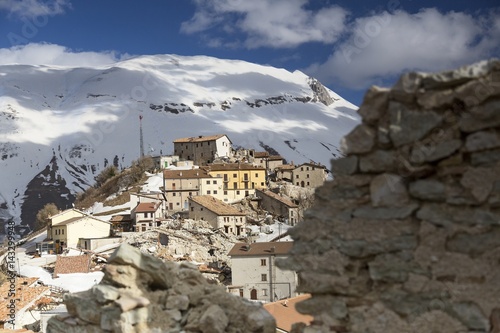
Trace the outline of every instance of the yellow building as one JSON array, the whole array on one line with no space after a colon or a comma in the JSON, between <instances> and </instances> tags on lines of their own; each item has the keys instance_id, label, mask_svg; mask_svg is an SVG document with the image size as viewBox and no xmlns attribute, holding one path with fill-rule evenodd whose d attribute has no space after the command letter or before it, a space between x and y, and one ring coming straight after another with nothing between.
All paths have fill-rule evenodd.
<instances>
[{"instance_id":1,"label":"yellow building","mask_svg":"<svg viewBox=\"0 0 500 333\"><path fill-rule=\"evenodd\" d=\"M222 178L223 182L223 201L230 202L240 200L247 196L251 196L255 194L255 189L266 189L266 168L245 163L229 163L227 164L212 164L206 167L202 167L212 176L215 177Z\"/></svg>"}]
</instances>

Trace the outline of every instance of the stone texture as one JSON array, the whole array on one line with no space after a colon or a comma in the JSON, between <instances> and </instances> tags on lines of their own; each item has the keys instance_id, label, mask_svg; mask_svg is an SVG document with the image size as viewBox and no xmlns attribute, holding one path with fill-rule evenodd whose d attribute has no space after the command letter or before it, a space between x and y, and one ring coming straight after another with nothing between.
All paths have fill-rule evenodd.
<instances>
[{"instance_id":1,"label":"stone texture","mask_svg":"<svg viewBox=\"0 0 500 333\"><path fill-rule=\"evenodd\" d=\"M375 177L370 184L370 194L372 201L373 207L396 206L401 206L408 203L409 197L403 178L397 175L391 174L383 174Z\"/></svg>"},{"instance_id":2,"label":"stone texture","mask_svg":"<svg viewBox=\"0 0 500 333\"><path fill-rule=\"evenodd\" d=\"M293 332L408 333L427 332L438 333L500 333L500 282L500 119L500 61L493 60L443 73L410 73L403 75L391 91L380 91L375 87L368 92L360 112L364 124L348 135L353 148L347 160L338 163L334 181L317 189L315 205L305 214L305 221L288 231L295 241L290 258L277 262L278 266L297 270L301 280L300 291L312 293L312 298L296 306L300 311L315 316L311 326L296 325Z\"/></svg>"},{"instance_id":3,"label":"stone texture","mask_svg":"<svg viewBox=\"0 0 500 333\"><path fill-rule=\"evenodd\" d=\"M338 174L347 175L353 174L357 171L358 167L358 160L359 160L357 156L351 156L342 158L336 159L331 160L332 171L334 175L334 176Z\"/></svg>"},{"instance_id":4,"label":"stone texture","mask_svg":"<svg viewBox=\"0 0 500 333\"><path fill-rule=\"evenodd\" d=\"M429 111L415 111L411 110L402 104L397 102L389 102L390 126L390 137L394 145L397 147L422 139L442 122L443 117L435 112Z\"/></svg>"},{"instance_id":5,"label":"stone texture","mask_svg":"<svg viewBox=\"0 0 500 333\"><path fill-rule=\"evenodd\" d=\"M104 278L100 284L84 292L66 295L64 300L70 316L66 317L52 317L48 323L48 332L100 332L130 333L135 332L198 332L209 333L230 332L250 332L275 333L275 322L273 317L258 304L249 302L239 297L227 293L223 287L210 284L201 274L195 266L187 263L179 264L162 261L123 243L113 254L107 264Z\"/></svg>"},{"instance_id":6,"label":"stone texture","mask_svg":"<svg viewBox=\"0 0 500 333\"><path fill-rule=\"evenodd\" d=\"M341 148L343 152L347 155L365 153L370 152L375 144L375 138L376 133L374 129L366 125L358 125L354 130L343 138L341 142Z\"/></svg>"}]
</instances>

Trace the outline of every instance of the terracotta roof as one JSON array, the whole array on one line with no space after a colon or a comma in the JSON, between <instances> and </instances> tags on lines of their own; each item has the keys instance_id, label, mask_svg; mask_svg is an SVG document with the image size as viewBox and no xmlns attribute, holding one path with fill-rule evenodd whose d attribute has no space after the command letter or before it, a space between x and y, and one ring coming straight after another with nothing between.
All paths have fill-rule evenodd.
<instances>
[{"instance_id":1,"label":"terracotta roof","mask_svg":"<svg viewBox=\"0 0 500 333\"><path fill-rule=\"evenodd\" d=\"M113 215L110 220L110 222L128 222L132 221L131 216L131 214L122 214L118 215Z\"/></svg>"},{"instance_id":2,"label":"terracotta roof","mask_svg":"<svg viewBox=\"0 0 500 333\"><path fill-rule=\"evenodd\" d=\"M135 209L136 213L156 212L159 206L159 204L152 202L148 202L144 203L139 203L136 207Z\"/></svg>"},{"instance_id":3,"label":"terracotta roof","mask_svg":"<svg viewBox=\"0 0 500 333\"><path fill-rule=\"evenodd\" d=\"M58 277L58 274L81 273L88 273L90 266L90 261L91 257L89 255L71 256L64 256L58 255L56 259L55 267L53 275L54 278Z\"/></svg>"},{"instance_id":4,"label":"terracotta roof","mask_svg":"<svg viewBox=\"0 0 500 333\"><path fill-rule=\"evenodd\" d=\"M26 278L16 277L15 288L16 293L15 297L8 297L9 292L10 288L10 282L8 281L4 282L0 287L0 321L4 321L8 320L7 316L9 315L9 308L6 307L10 302L11 298L16 300L15 306L17 311L21 310L23 308L33 301L40 297L50 289L49 287L45 286L37 286L39 285L32 286L39 278Z\"/></svg>"},{"instance_id":5,"label":"terracotta roof","mask_svg":"<svg viewBox=\"0 0 500 333\"><path fill-rule=\"evenodd\" d=\"M245 163L227 163L223 164L211 164L206 167L203 168L206 169L210 172L211 171L221 171L242 170L265 170L265 168L252 165L253 164Z\"/></svg>"},{"instance_id":6,"label":"terracotta roof","mask_svg":"<svg viewBox=\"0 0 500 333\"><path fill-rule=\"evenodd\" d=\"M326 167L320 164L310 163L303 163L299 165L294 168L296 169L303 166L312 166L318 168L326 169Z\"/></svg>"},{"instance_id":7,"label":"terracotta roof","mask_svg":"<svg viewBox=\"0 0 500 333\"><path fill-rule=\"evenodd\" d=\"M260 193L276 200L291 208L297 208L298 206L288 198L286 197L284 197L271 191L266 189L262 190L256 189L256 193Z\"/></svg>"},{"instance_id":8,"label":"terracotta roof","mask_svg":"<svg viewBox=\"0 0 500 333\"><path fill-rule=\"evenodd\" d=\"M258 242L249 244L245 243L236 243L227 255L232 256L254 256L275 254L279 255L283 255L288 254L291 249L293 245L293 242ZM272 252L272 248L274 248L274 252Z\"/></svg>"},{"instance_id":9,"label":"terracotta roof","mask_svg":"<svg viewBox=\"0 0 500 333\"><path fill-rule=\"evenodd\" d=\"M283 157L279 155L273 155L269 156L268 160L283 160Z\"/></svg>"},{"instance_id":10,"label":"terracotta roof","mask_svg":"<svg viewBox=\"0 0 500 333\"><path fill-rule=\"evenodd\" d=\"M263 152L255 152L254 155L255 158L260 158L269 157L269 153L265 151Z\"/></svg>"},{"instance_id":11,"label":"terracotta roof","mask_svg":"<svg viewBox=\"0 0 500 333\"><path fill-rule=\"evenodd\" d=\"M200 169L180 170L164 170L163 173L163 178L166 179L180 179L201 178L211 178L212 176L208 174L208 173L205 169L199 168Z\"/></svg>"},{"instance_id":12,"label":"terracotta roof","mask_svg":"<svg viewBox=\"0 0 500 333\"><path fill-rule=\"evenodd\" d=\"M313 321L314 317L309 315L302 314L297 311L295 307L296 303L303 301L311 297L310 293L292 298L271 303L267 303L263 305L266 310L275 318L276 322L276 327L286 332L290 332L293 324L296 323L304 323L308 325Z\"/></svg>"},{"instance_id":13,"label":"terracotta roof","mask_svg":"<svg viewBox=\"0 0 500 333\"><path fill-rule=\"evenodd\" d=\"M213 212L218 215L227 215L246 216L246 213L240 211L232 206L225 203L215 198L210 195L203 195L199 196L189 197L189 199L198 204Z\"/></svg>"},{"instance_id":14,"label":"terracotta roof","mask_svg":"<svg viewBox=\"0 0 500 333\"><path fill-rule=\"evenodd\" d=\"M182 143L195 142L199 142L214 141L227 135L223 134L216 134L218 135L205 136L191 137L175 139L173 142L174 143Z\"/></svg>"}]
</instances>

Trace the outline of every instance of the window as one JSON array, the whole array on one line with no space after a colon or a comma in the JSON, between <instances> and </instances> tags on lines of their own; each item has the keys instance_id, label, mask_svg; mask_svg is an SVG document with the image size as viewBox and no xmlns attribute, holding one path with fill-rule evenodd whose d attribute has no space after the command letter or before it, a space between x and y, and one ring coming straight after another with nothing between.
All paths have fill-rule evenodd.
<instances>
[{"instance_id":1,"label":"window","mask_svg":"<svg viewBox=\"0 0 500 333\"><path fill-rule=\"evenodd\" d=\"M215 180L212 181L213 184L217 184L217 181Z\"/></svg>"},{"instance_id":2,"label":"window","mask_svg":"<svg viewBox=\"0 0 500 333\"><path fill-rule=\"evenodd\" d=\"M267 281L267 274L261 274L261 281L263 282Z\"/></svg>"},{"instance_id":3,"label":"window","mask_svg":"<svg viewBox=\"0 0 500 333\"><path fill-rule=\"evenodd\" d=\"M233 182L233 188L236 189L237 189L237 182Z\"/></svg>"},{"instance_id":4,"label":"window","mask_svg":"<svg viewBox=\"0 0 500 333\"><path fill-rule=\"evenodd\" d=\"M210 184L210 180L207 180L206 183L208 186Z\"/></svg>"},{"instance_id":5,"label":"window","mask_svg":"<svg viewBox=\"0 0 500 333\"><path fill-rule=\"evenodd\" d=\"M306 174L306 178L309 178L309 174Z\"/></svg>"},{"instance_id":6,"label":"window","mask_svg":"<svg viewBox=\"0 0 500 333\"><path fill-rule=\"evenodd\" d=\"M309 167L306 167L306 171L309 171Z\"/></svg>"},{"instance_id":7,"label":"window","mask_svg":"<svg viewBox=\"0 0 500 333\"><path fill-rule=\"evenodd\" d=\"M211 191L209 190L207 190L207 194L211 194Z\"/></svg>"},{"instance_id":8,"label":"window","mask_svg":"<svg viewBox=\"0 0 500 333\"><path fill-rule=\"evenodd\" d=\"M266 266L266 259L262 259L260 260L261 262L261 266Z\"/></svg>"},{"instance_id":9,"label":"window","mask_svg":"<svg viewBox=\"0 0 500 333\"><path fill-rule=\"evenodd\" d=\"M261 182L261 186L264 186L264 182Z\"/></svg>"},{"instance_id":10,"label":"window","mask_svg":"<svg viewBox=\"0 0 500 333\"><path fill-rule=\"evenodd\" d=\"M191 207L191 211L194 211L194 207Z\"/></svg>"},{"instance_id":11,"label":"window","mask_svg":"<svg viewBox=\"0 0 500 333\"><path fill-rule=\"evenodd\" d=\"M178 206L180 206L180 203L178 202L175 204Z\"/></svg>"},{"instance_id":12,"label":"window","mask_svg":"<svg viewBox=\"0 0 500 333\"><path fill-rule=\"evenodd\" d=\"M213 194L217 194L217 190L215 190L214 189Z\"/></svg>"},{"instance_id":13,"label":"window","mask_svg":"<svg viewBox=\"0 0 500 333\"><path fill-rule=\"evenodd\" d=\"M296 176L296 179L300 178L299 177L298 173Z\"/></svg>"},{"instance_id":14,"label":"window","mask_svg":"<svg viewBox=\"0 0 500 333\"><path fill-rule=\"evenodd\" d=\"M238 191L237 189L236 194L239 195L240 193L239 189Z\"/></svg>"},{"instance_id":15,"label":"window","mask_svg":"<svg viewBox=\"0 0 500 333\"><path fill-rule=\"evenodd\" d=\"M311 185L310 184L310 182L307 182L307 186Z\"/></svg>"},{"instance_id":16,"label":"window","mask_svg":"<svg viewBox=\"0 0 500 333\"><path fill-rule=\"evenodd\" d=\"M63 235L64 235L64 229L61 230Z\"/></svg>"},{"instance_id":17,"label":"window","mask_svg":"<svg viewBox=\"0 0 500 333\"><path fill-rule=\"evenodd\" d=\"M223 194L226 195L229 193L226 191L224 191Z\"/></svg>"},{"instance_id":18,"label":"window","mask_svg":"<svg viewBox=\"0 0 500 333\"><path fill-rule=\"evenodd\" d=\"M267 289L262 289L262 296L268 296L268 294Z\"/></svg>"},{"instance_id":19,"label":"window","mask_svg":"<svg viewBox=\"0 0 500 333\"><path fill-rule=\"evenodd\" d=\"M237 178L237 174L235 174L237 173L233 174L233 178Z\"/></svg>"},{"instance_id":20,"label":"window","mask_svg":"<svg viewBox=\"0 0 500 333\"><path fill-rule=\"evenodd\" d=\"M301 171L304 171L304 169L305 168L301 167Z\"/></svg>"},{"instance_id":21,"label":"window","mask_svg":"<svg viewBox=\"0 0 500 333\"><path fill-rule=\"evenodd\" d=\"M172 196L176 196L176 193L174 192L173 191Z\"/></svg>"},{"instance_id":22,"label":"window","mask_svg":"<svg viewBox=\"0 0 500 333\"><path fill-rule=\"evenodd\" d=\"M255 177L258 178L258 173L255 173Z\"/></svg>"}]
</instances>

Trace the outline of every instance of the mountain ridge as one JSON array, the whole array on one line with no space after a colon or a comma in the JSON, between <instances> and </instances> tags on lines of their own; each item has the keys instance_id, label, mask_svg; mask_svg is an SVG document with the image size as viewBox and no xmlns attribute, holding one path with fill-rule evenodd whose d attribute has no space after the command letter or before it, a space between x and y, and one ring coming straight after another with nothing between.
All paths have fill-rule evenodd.
<instances>
[{"instance_id":1,"label":"mountain ridge","mask_svg":"<svg viewBox=\"0 0 500 333\"><path fill-rule=\"evenodd\" d=\"M46 168L57 168L55 179L64 180L66 197L60 200L60 205L70 205L73 194L93 184L94 178L107 164L116 163L123 168L139 157L139 116L143 116L144 141L149 154L172 154L174 138L221 133L227 134L236 146L261 150L265 146L273 149L289 161L300 162L312 160L329 166L329 159L339 156L339 140L359 122L355 106L304 73L255 64L239 60L226 60L203 56L156 55L137 57L106 66L84 67L9 65L0 65L0 162L5 175L0 188L0 197L6 202L0 203L0 221L14 220L18 223L28 224L33 212L23 212L23 203L44 192L28 190L27 185ZM39 185L53 186L48 181Z\"/></svg>"}]
</instances>

